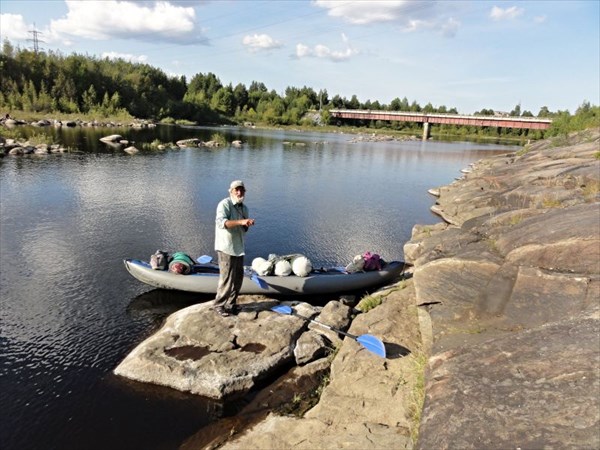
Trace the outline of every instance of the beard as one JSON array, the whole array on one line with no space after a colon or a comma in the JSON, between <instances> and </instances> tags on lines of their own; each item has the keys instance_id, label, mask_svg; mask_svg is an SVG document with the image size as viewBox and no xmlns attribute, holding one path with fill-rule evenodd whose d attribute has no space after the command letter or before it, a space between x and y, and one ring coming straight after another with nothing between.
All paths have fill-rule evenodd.
<instances>
[{"instance_id":1,"label":"beard","mask_svg":"<svg viewBox=\"0 0 600 450\"><path fill-rule=\"evenodd\" d=\"M231 194L230 197L231 200L234 205L241 204L243 203L245 196L241 196L239 197L235 194Z\"/></svg>"}]
</instances>

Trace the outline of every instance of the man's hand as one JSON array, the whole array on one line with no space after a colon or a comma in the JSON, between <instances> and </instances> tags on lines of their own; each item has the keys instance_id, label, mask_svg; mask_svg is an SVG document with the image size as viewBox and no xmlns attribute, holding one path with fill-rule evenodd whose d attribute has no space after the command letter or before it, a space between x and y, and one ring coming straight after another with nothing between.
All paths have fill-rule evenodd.
<instances>
[{"instance_id":1,"label":"man's hand","mask_svg":"<svg viewBox=\"0 0 600 450\"><path fill-rule=\"evenodd\" d=\"M242 225L242 226L247 227L253 226L255 224L255 220L253 219L243 219L242 221L241 219Z\"/></svg>"}]
</instances>

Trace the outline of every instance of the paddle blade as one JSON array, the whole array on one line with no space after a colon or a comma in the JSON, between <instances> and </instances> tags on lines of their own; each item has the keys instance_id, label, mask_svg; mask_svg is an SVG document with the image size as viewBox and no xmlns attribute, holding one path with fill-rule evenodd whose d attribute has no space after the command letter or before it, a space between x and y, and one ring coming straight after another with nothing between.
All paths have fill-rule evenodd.
<instances>
[{"instance_id":1,"label":"paddle blade","mask_svg":"<svg viewBox=\"0 0 600 450\"><path fill-rule=\"evenodd\" d=\"M357 337L356 340L358 342L365 348L375 354L383 358L386 358L386 350L383 342L374 336L368 334L364 334Z\"/></svg>"},{"instance_id":2,"label":"paddle blade","mask_svg":"<svg viewBox=\"0 0 600 450\"><path fill-rule=\"evenodd\" d=\"M211 262L213 258L209 255L203 255L199 257L198 257L196 261L200 264L207 264Z\"/></svg>"},{"instance_id":3,"label":"paddle blade","mask_svg":"<svg viewBox=\"0 0 600 450\"><path fill-rule=\"evenodd\" d=\"M293 313L293 311L291 307L287 305L276 305L271 308L272 311L277 312L283 314L292 315Z\"/></svg>"},{"instance_id":4,"label":"paddle blade","mask_svg":"<svg viewBox=\"0 0 600 450\"><path fill-rule=\"evenodd\" d=\"M244 275L248 277L249 278L262 289L268 289L268 283L258 276L254 270L249 267L244 267Z\"/></svg>"},{"instance_id":5,"label":"paddle blade","mask_svg":"<svg viewBox=\"0 0 600 450\"><path fill-rule=\"evenodd\" d=\"M268 289L268 285L263 279L259 277L256 274L251 277L251 278L260 288L264 289Z\"/></svg>"}]
</instances>

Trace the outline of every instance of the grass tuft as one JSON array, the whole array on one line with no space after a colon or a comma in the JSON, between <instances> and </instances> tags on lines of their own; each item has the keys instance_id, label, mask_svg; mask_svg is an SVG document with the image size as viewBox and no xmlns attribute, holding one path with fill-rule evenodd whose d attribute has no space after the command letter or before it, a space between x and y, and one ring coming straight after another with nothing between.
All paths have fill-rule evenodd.
<instances>
[{"instance_id":1,"label":"grass tuft","mask_svg":"<svg viewBox=\"0 0 600 450\"><path fill-rule=\"evenodd\" d=\"M545 197L542 200L541 204L543 208L558 208L562 206L562 205L561 201L555 198Z\"/></svg>"},{"instance_id":2,"label":"grass tuft","mask_svg":"<svg viewBox=\"0 0 600 450\"><path fill-rule=\"evenodd\" d=\"M27 142L31 145L36 146L34 145L45 144L52 145L56 143L56 142L52 137L47 135L43 133L37 133L37 132L27 137Z\"/></svg>"},{"instance_id":3,"label":"grass tuft","mask_svg":"<svg viewBox=\"0 0 600 450\"><path fill-rule=\"evenodd\" d=\"M319 385L311 392L304 394L295 394L290 403L288 403L276 409L276 412L281 415L292 415L298 417L303 417L305 413L314 407L318 403L323 392L326 387L330 382L330 378L328 374L321 376Z\"/></svg>"},{"instance_id":4,"label":"grass tuft","mask_svg":"<svg viewBox=\"0 0 600 450\"><path fill-rule=\"evenodd\" d=\"M368 295L362 298L356 306L355 308L363 313L367 312L382 304L386 297L397 290L401 290L406 288L406 284L403 280L394 288L387 290L381 294L375 295Z\"/></svg>"},{"instance_id":5,"label":"grass tuft","mask_svg":"<svg viewBox=\"0 0 600 450\"><path fill-rule=\"evenodd\" d=\"M425 397L425 370L427 363L427 358L425 354L421 353L417 353L413 355L412 354L414 371L416 377L416 381L411 395L411 399L409 407L409 411L412 424L411 431L411 438L414 444L417 443L421 418Z\"/></svg>"},{"instance_id":6,"label":"grass tuft","mask_svg":"<svg viewBox=\"0 0 600 450\"><path fill-rule=\"evenodd\" d=\"M226 146L227 144L227 142L225 138L222 134L218 133L215 133L211 135L210 141L212 141L218 144L218 146Z\"/></svg>"},{"instance_id":7,"label":"grass tuft","mask_svg":"<svg viewBox=\"0 0 600 450\"><path fill-rule=\"evenodd\" d=\"M142 148L146 150L153 150L153 151L175 147L172 143L166 143L162 142L158 139L154 139L152 142L146 143L142 143Z\"/></svg>"},{"instance_id":8,"label":"grass tuft","mask_svg":"<svg viewBox=\"0 0 600 450\"><path fill-rule=\"evenodd\" d=\"M600 180L586 180L585 184L582 185L582 191L584 198L588 201L594 201L597 197L600 192Z\"/></svg>"},{"instance_id":9,"label":"grass tuft","mask_svg":"<svg viewBox=\"0 0 600 450\"><path fill-rule=\"evenodd\" d=\"M365 313L371 310L380 305L383 301L383 296L377 296L369 295L364 297L363 297L357 305L356 308L362 312Z\"/></svg>"},{"instance_id":10,"label":"grass tuft","mask_svg":"<svg viewBox=\"0 0 600 450\"><path fill-rule=\"evenodd\" d=\"M516 225L517 225L522 222L523 218L523 215L521 214L516 214L512 216L511 216L509 220L509 224L513 226Z\"/></svg>"}]
</instances>

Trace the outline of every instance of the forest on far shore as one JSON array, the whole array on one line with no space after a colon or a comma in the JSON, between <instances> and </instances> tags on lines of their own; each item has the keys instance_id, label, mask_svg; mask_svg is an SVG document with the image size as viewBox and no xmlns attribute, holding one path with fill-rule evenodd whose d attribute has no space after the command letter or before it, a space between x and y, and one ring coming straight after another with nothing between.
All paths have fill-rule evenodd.
<instances>
[{"instance_id":1,"label":"forest on far shore","mask_svg":"<svg viewBox=\"0 0 600 450\"><path fill-rule=\"evenodd\" d=\"M282 95L259 81L253 81L247 88L243 83L223 85L214 73L197 73L188 81L185 76L168 76L160 69L147 64L75 54L66 55L56 52L36 52L15 47L5 39L0 56L0 109L4 114L16 111L55 114L81 114L103 118L145 118L168 123L233 124L253 123L274 126L312 126L316 123L335 125L328 113L329 109L363 109L429 113L458 114L455 107L423 105L396 96L388 105L373 101L360 102L355 94L349 98L331 95L325 90L316 91L310 87L287 87ZM487 128L447 125L433 127L432 132L441 134L539 138L600 125L600 107L584 100L573 115L568 111L552 111L543 106L536 115L517 104L509 116L552 118L553 124L549 131ZM356 126L418 133L419 123L369 121L352 124ZM495 115L494 108L485 108L474 115Z\"/></svg>"}]
</instances>

